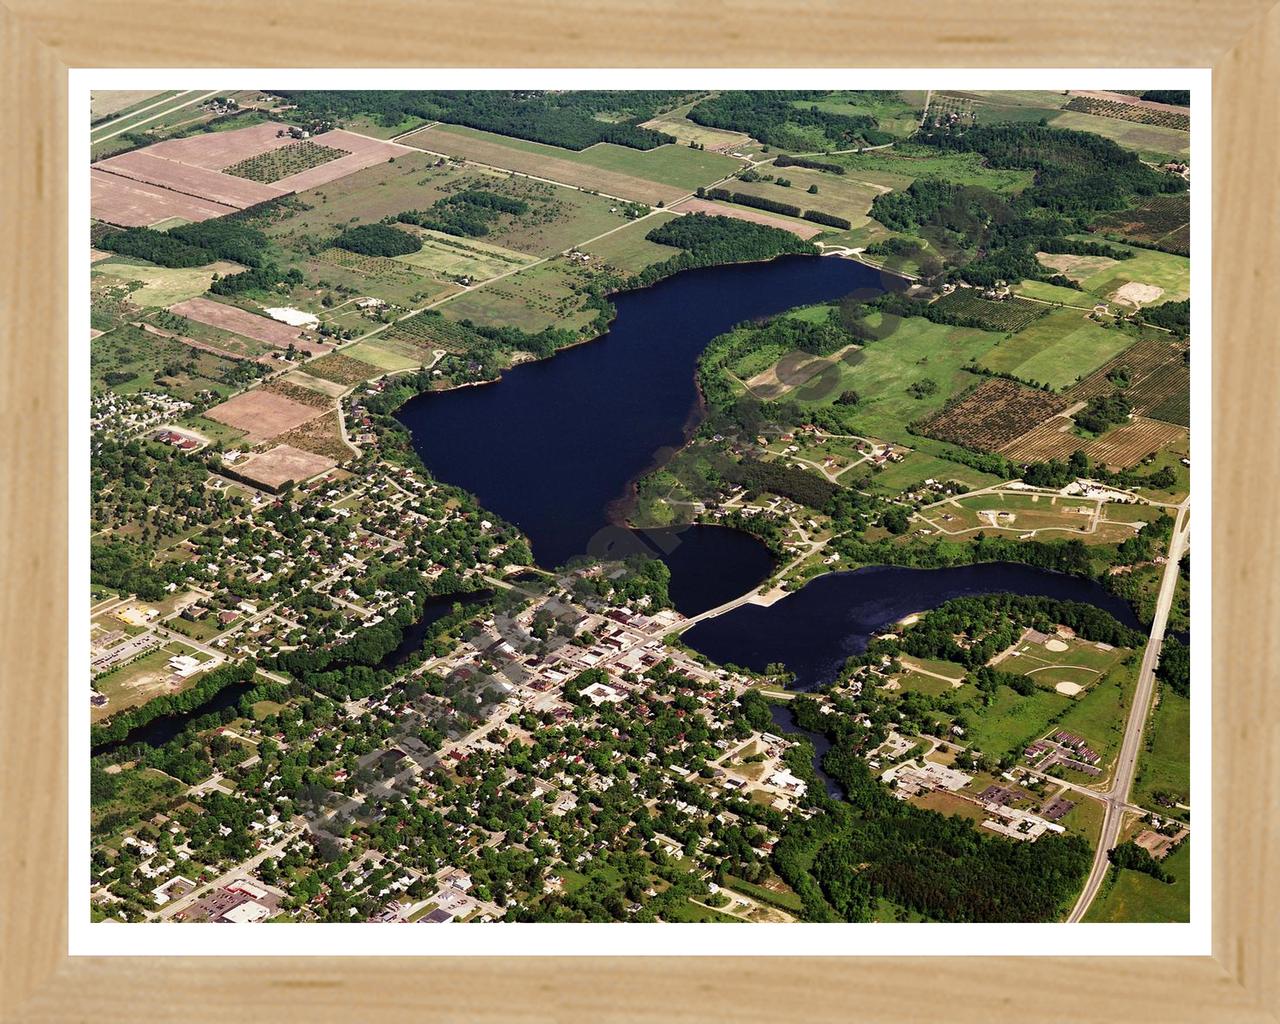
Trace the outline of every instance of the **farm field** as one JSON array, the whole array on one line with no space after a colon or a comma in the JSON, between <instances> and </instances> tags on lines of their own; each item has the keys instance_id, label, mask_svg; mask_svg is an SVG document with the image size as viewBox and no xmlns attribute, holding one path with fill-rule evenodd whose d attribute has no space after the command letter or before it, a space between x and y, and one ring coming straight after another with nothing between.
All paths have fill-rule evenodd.
<instances>
[{"instance_id":1,"label":"farm field","mask_svg":"<svg viewBox=\"0 0 1280 1024\"><path fill-rule=\"evenodd\" d=\"M1139 414L1155 416L1158 410L1179 414L1189 392L1190 378L1185 346L1175 342L1152 338L1141 340L1097 369L1063 395L1072 403L1088 400L1096 395L1110 394L1116 387L1110 377L1115 371L1125 370L1130 382L1123 392ZM1186 425L1182 414L1169 421Z\"/></svg>"},{"instance_id":2,"label":"farm field","mask_svg":"<svg viewBox=\"0 0 1280 1024\"><path fill-rule=\"evenodd\" d=\"M972 392L950 405L919 425L919 430L927 436L977 450L992 452L1065 408L1067 404L1062 398L1005 379L993 378L983 382Z\"/></svg>"},{"instance_id":3,"label":"farm field","mask_svg":"<svg viewBox=\"0 0 1280 1024\"><path fill-rule=\"evenodd\" d=\"M1176 803L1190 804L1190 701L1162 685L1159 692L1159 701L1147 726L1148 731L1144 738L1145 748L1139 756L1138 772L1134 783L1133 800L1141 806L1167 810L1182 817L1186 813L1167 806L1167 800L1157 799L1156 793L1172 796Z\"/></svg>"},{"instance_id":4,"label":"farm field","mask_svg":"<svg viewBox=\"0 0 1280 1024\"><path fill-rule=\"evenodd\" d=\"M1012 286L1012 291L1017 295L1050 303L1060 303L1068 307L1075 307L1090 310L1096 304L1093 297L1082 292L1040 281L1026 279Z\"/></svg>"},{"instance_id":5,"label":"farm field","mask_svg":"<svg viewBox=\"0 0 1280 1024\"><path fill-rule=\"evenodd\" d=\"M674 205L672 209L682 213L703 213L731 217L750 222L784 229L790 231L803 239L809 239L821 234L827 229L815 223L768 212L751 207L732 203L690 198Z\"/></svg>"},{"instance_id":6,"label":"farm field","mask_svg":"<svg viewBox=\"0 0 1280 1024\"><path fill-rule=\"evenodd\" d=\"M1063 110L1051 119L1053 127L1093 133L1111 139L1119 145L1138 153L1141 158L1162 162L1172 158L1185 160L1190 154L1189 133L1171 128L1142 124L1084 113Z\"/></svg>"},{"instance_id":7,"label":"farm field","mask_svg":"<svg viewBox=\"0 0 1280 1024\"><path fill-rule=\"evenodd\" d=\"M876 118L881 129L903 139L914 133L919 123L924 100L924 92L898 93L895 97L868 94L855 91L838 91L820 100L794 100L791 105L804 109L816 106L820 110L832 113L855 116L868 115Z\"/></svg>"},{"instance_id":8,"label":"farm field","mask_svg":"<svg viewBox=\"0 0 1280 1024\"><path fill-rule=\"evenodd\" d=\"M1131 306L1149 306L1188 298L1190 290L1190 260L1184 256L1115 243L1108 243L1130 251L1134 256L1130 259L1118 261L1106 268L1081 277L1080 282L1085 292L1107 301L1116 301ZM1116 293L1128 283L1138 283L1160 289L1158 294L1145 297L1129 298L1122 294L1118 299ZM1086 241L1097 241L1096 236L1071 236Z\"/></svg>"},{"instance_id":9,"label":"farm field","mask_svg":"<svg viewBox=\"0 0 1280 1024\"><path fill-rule=\"evenodd\" d=\"M1084 919L1086 923L1101 922L1184 922L1190 920L1191 842L1190 836L1162 862L1162 866L1175 878L1172 884L1163 883L1145 874L1130 870L1120 871L1114 885L1110 873Z\"/></svg>"},{"instance_id":10,"label":"farm field","mask_svg":"<svg viewBox=\"0 0 1280 1024\"><path fill-rule=\"evenodd\" d=\"M661 147L648 153L663 154L641 166L625 147L608 147L625 150L624 154L595 154L591 160L584 156L592 150L580 153L450 125L441 125L410 135L403 140L404 144L491 166L547 179L578 188L601 192L606 195L655 205L659 202L671 202L701 185L711 184L741 165L733 159L678 146ZM677 184L637 175L642 166L644 173L692 180L691 184ZM666 150L705 159L697 161L698 172L693 172L686 156L672 157ZM720 163L724 170L710 170L705 162L709 157ZM637 157L648 155L635 151Z\"/></svg>"},{"instance_id":11,"label":"farm field","mask_svg":"<svg viewBox=\"0 0 1280 1024\"><path fill-rule=\"evenodd\" d=\"M451 277L461 276L481 280L516 270L534 261L530 256L500 247L477 242L473 239L462 239L416 227L413 232L422 242L423 248L417 252L395 257L395 261L423 270Z\"/></svg>"},{"instance_id":12,"label":"farm field","mask_svg":"<svg viewBox=\"0 0 1280 1024\"><path fill-rule=\"evenodd\" d=\"M236 396L206 411L205 416L244 432L251 444L264 441L297 427L321 414L321 409L263 388L259 388Z\"/></svg>"},{"instance_id":13,"label":"farm field","mask_svg":"<svg viewBox=\"0 0 1280 1024\"><path fill-rule=\"evenodd\" d=\"M109 389L121 394L135 393L142 390L158 390L188 401L195 401L201 391L210 390L225 396L236 386L233 382L242 379L240 366L237 362L214 353L195 350L175 340L156 336L127 325L107 332L94 339L90 354L91 386L95 392ZM108 385L107 376L133 373L132 378Z\"/></svg>"},{"instance_id":14,"label":"farm field","mask_svg":"<svg viewBox=\"0 0 1280 1024\"><path fill-rule=\"evenodd\" d=\"M287 348L292 345L299 350L313 354L321 354L329 350L330 346L307 340L302 329L243 309L239 307L205 298L197 297L173 305L169 311L189 319L254 339L279 348Z\"/></svg>"},{"instance_id":15,"label":"farm field","mask_svg":"<svg viewBox=\"0 0 1280 1024\"><path fill-rule=\"evenodd\" d=\"M768 168L774 176L792 181L791 187L780 186L774 182L757 181L753 182L734 181L725 186L728 190L795 205L806 211L813 210L846 219L854 230L868 224L870 206L876 196L883 193L886 189L850 177L799 167ZM817 194L809 194L807 189L814 184L819 190Z\"/></svg>"},{"instance_id":16,"label":"farm field","mask_svg":"<svg viewBox=\"0 0 1280 1024\"><path fill-rule=\"evenodd\" d=\"M91 214L95 220L121 227L146 227L176 218L188 222L199 222L235 212L235 207L195 197L95 169L90 169L91 197Z\"/></svg>"},{"instance_id":17,"label":"farm field","mask_svg":"<svg viewBox=\"0 0 1280 1024\"><path fill-rule=\"evenodd\" d=\"M223 169L224 173L263 183L271 183L342 157L350 155L348 151L326 146L308 140L295 142L244 160Z\"/></svg>"},{"instance_id":18,"label":"farm field","mask_svg":"<svg viewBox=\"0 0 1280 1024\"><path fill-rule=\"evenodd\" d=\"M412 358L393 349L382 336L378 335L373 338L343 349L340 355L371 366L378 372L393 372L415 368L423 364L425 358Z\"/></svg>"},{"instance_id":19,"label":"farm field","mask_svg":"<svg viewBox=\"0 0 1280 1024\"><path fill-rule=\"evenodd\" d=\"M1108 235L1114 234L1128 240L1154 245L1161 249L1185 256L1189 255L1189 229L1190 215L1189 192L1180 194L1156 196L1134 209L1106 214L1090 225L1092 231Z\"/></svg>"},{"instance_id":20,"label":"farm field","mask_svg":"<svg viewBox=\"0 0 1280 1024\"><path fill-rule=\"evenodd\" d=\"M936 299L933 304L934 308L953 314L981 319L983 329L1016 334L1047 313L1043 304L1031 302L1015 297L994 300L984 299L976 288L958 288Z\"/></svg>"},{"instance_id":21,"label":"farm field","mask_svg":"<svg viewBox=\"0 0 1280 1024\"><path fill-rule=\"evenodd\" d=\"M234 466L230 471L237 477L241 477L253 484L271 489L279 488L289 481L307 480L336 466L335 459L303 450L284 444L278 444L264 452L253 455Z\"/></svg>"},{"instance_id":22,"label":"farm field","mask_svg":"<svg viewBox=\"0 0 1280 1024\"><path fill-rule=\"evenodd\" d=\"M653 264L662 262L679 254L679 249L649 241L644 237L653 229L673 219L675 214L660 212L645 217L581 248L602 262L625 274L638 273Z\"/></svg>"},{"instance_id":23,"label":"farm field","mask_svg":"<svg viewBox=\"0 0 1280 1024\"><path fill-rule=\"evenodd\" d=\"M447 319L470 320L478 324L498 327L514 326L533 334L549 327L560 327L576 330L592 322L597 315L595 310L582 307L583 296L574 289L580 287L585 273L580 267L565 260L553 260L461 294L440 308Z\"/></svg>"},{"instance_id":24,"label":"farm field","mask_svg":"<svg viewBox=\"0 0 1280 1024\"><path fill-rule=\"evenodd\" d=\"M130 290L129 301L138 307L165 307L204 294L208 289L214 275L225 276L245 269L238 264L227 261L218 261L203 267L189 268L167 268L116 256L95 264L93 273L130 285L137 283L141 286Z\"/></svg>"},{"instance_id":25,"label":"farm field","mask_svg":"<svg viewBox=\"0 0 1280 1024\"><path fill-rule=\"evenodd\" d=\"M350 386L380 375L380 367L361 360L348 354L349 349L342 352L335 352L307 362L300 367L300 373L337 386L336 394L332 389L320 388L327 393L333 395L340 395Z\"/></svg>"},{"instance_id":26,"label":"farm field","mask_svg":"<svg viewBox=\"0 0 1280 1024\"><path fill-rule=\"evenodd\" d=\"M646 121L640 126L663 132L672 136L682 143L697 142L710 151L743 152L739 147L750 144L748 135L737 132L700 125L689 120L686 115L694 104L688 103Z\"/></svg>"},{"instance_id":27,"label":"farm field","mask_svg":"<svg viewBox=\"0 0 1280 1024\"><path fill-rule=\"evenodd\" d=\"M1132 466L1151 453L1167 446L1186 442L1187 428L1135 415L1129 423L1117 426L1084 446L1084 450L1091 460L1119 469Z\"/></svg>"},{"instance_id":28,"label":"farm field","mask_svg":"<svg viewBox=\"0 0 1280 1024\"><path fill-rule=\"evenodd\" d=\"M667 145L648 150L640 150L608 143L599 143L579 151L504 136L455 125L443 124L427 133L455 133L501 144L541 158L564 161L618 175L674 187L688 192L727 176L742 166L739 161L715 152L695 150L685 145Z\"/></svg>"},{"instance_id":29,"label":"farm field","mask_svg":"<svg viewBox=\"0 0 1280 1024\"><path fill-rule=\"evenodd\" d=\"M907 430L907 424L941 408L949 397L975 381L962 367L985 354L995 341L991 333L973 329L940 325L918 317L903 319L890 337L864 347L857 363L839 362L840 379L824 390L821 399L806 401L803 391L794 397L803 405L826 406L847 389L856 389L862 400L846 418L860 433L916 447L918 439ZM939 385L936 394L923 398L912 397L906 389L921 379L931 379Z\"/></svg>"},{"instance_id":30,"label":"farm field","mask_svg":"<svg viewBox=\"0 0 1280 1024\"><path fill-rule=\"evenodd\" d=\"M1064 109L1148 125L1172 128L1186 133L1190 130L1190 107L1147 101L1127 94L1101 91L1072 91L1072 97Z\"/></svg>"},{"instance_id":31,"label":"farm field","mask_svg":"<svg viewBox=\"0 0 1280 1024\"><path fill-rule=\"evenodd\" d=\"M980 361L980 365L995 372L1008 373L1035 384L1046 384L1058 390L1076 383L1095 369L1130 346L1135 339L1122 330L1104 327L1077 310L1058 309L1041 316L1012 337L1001 340Z\"/></svg>"},{"instance_id":32,"label":"farm field","mask_svg":"<svg viewBox=\"0 0 1280 1024\"><path fill-rule=\"evenodd\" d=\"M179 94L179 90L158 91L152 90L93 90L90 99L90 118L93 123L109 117L117 118L135 111L139 108L163 101Z\"/></svg>"}]
</instances>

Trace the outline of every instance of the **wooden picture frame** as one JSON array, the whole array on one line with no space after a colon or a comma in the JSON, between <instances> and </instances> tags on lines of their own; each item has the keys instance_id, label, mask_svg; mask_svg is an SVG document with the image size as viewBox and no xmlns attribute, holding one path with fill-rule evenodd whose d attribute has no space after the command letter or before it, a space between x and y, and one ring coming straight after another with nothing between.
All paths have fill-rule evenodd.
<instances>
[{"instance_id":1,"label":"wooden picture frame","mask_svg":"<svg viewBox=\"0 0 1280 1024\"><path fill-rule=\"evenodd\" d=\"M174 2L115 5L56 0L8 0L0 9L5 163L0 213L6 258L0 294L3 432L0 436L0 638L6 693L0 705L0 1000L3 1021L401 1020L558 1021L861 1019L980 1021L1031 1016L1066 1020L1268 1021L1280 1018L1280 891L1270 870L1275 844L1278 641L1270 620L1280 598L1276 532L1265 528L1265 499L1277 495L1280 358L1274 339L1280 299L1266 278L1280 260L1274 209L1279 152L1274 105L1280 80L1280 6L1249 0L1207 6L1173 0L1138 9L1088 0L1067 7L909 1L894 8L820 0L797 6L724 5L697 12L666 0L637 9L564 0L548 5L285 2L268 7L232 0L205 9ZM965 958L769 959L749 965L732 958L424 959L68 957L67 949L67 542L69 521L67 467L67 68L269 66L283 63L311 66L840 67L1164 66L1213 68L1214 162L1214 573L1213 953L1212 957L1024 958L994 973Z\"/></svg>"}]
</instances>

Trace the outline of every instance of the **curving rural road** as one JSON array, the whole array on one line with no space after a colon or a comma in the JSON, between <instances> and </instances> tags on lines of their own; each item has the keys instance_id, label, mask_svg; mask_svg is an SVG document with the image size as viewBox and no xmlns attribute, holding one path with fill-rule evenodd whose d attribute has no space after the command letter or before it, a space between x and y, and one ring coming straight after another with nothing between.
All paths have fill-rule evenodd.
<instances>
[{"instance_id":1,"label":"curving rural road","mask_svg":"<svg viewBox=\"0 0 1280 1024\"><path fill-rule=\"evenodd\" d=\"M1146 647L1123 741L1115 763L1112 788L1104 795L1105 811L1102 830L1089 876L1081 894L1067 919L1071 923L1081 921L1098 893L1109 866L1108 852L1116 846L1123 823L1141 749L1142 735L1154 690L1155 676L1170 609L1174 597L1180 562L1189 542L1189 498L1179 506L1151 629L1149 641Z\"/></svg>"}]
</instances>

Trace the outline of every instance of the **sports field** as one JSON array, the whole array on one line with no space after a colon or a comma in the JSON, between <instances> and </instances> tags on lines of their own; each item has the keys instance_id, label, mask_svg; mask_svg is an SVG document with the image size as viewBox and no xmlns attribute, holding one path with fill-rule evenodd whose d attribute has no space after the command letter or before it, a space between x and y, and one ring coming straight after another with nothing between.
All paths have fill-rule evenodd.
<instances>
[{"instance_id":1,"label":"sports field","mask_svg":"<svg viewBox=\"0 0 1280 1024\"><path fill-rule=\"evenodd\" d=\"M1060 389L1070 386L1131 345L1135 338L1118 329L1105 327L1089 319L1086 313L1072 309L1059 309L1037 319L1017 334L1000 340L980 361L980 365L995 372L1007 372L1023 380Z\"/></svg>"}]
</instances>

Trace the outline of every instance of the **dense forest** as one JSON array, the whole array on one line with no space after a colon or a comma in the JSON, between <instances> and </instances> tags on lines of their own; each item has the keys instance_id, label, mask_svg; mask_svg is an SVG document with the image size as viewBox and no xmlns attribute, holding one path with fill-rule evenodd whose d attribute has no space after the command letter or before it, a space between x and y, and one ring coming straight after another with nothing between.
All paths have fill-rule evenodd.
<instances>
[{"instance_id":1,"label":"dense forest","mask_svg":"<svg viewBox=\"0 0 1280 1024\"><path fill-rule=\"evenodd\" d=\"M645 150L677 141L672 136L637 125L682 102L687 94L669 91L542 91L518 90L372 91L277 91L297 107L296 119L344 120L363 115L370 116L386 127L394 127L409 119L438 120L575 150L604 142Z\"/></svg>"},{"instance_id":2,"label":"dense forest","mask_svg":"<svg viewBox=\"0 0 1280 1024\"><path fill-rule=\"evenodd\" d=\"M416 236L385 224L366 224L349 228L333 239L332 245L357 254L374 256L393 257L421 251L422 241Z\"/></svg>"},{"instance_id":3,"label":"dense forest","mask_svg":"<svg viewBox=\"0 0 1280 1024\"><path fill-rule=\"evenodd\" d=\"M408 210L397 215L394 220L453 235L465 237L481 237L489 233L490 224L502 214L520 215L528 211L529 205L521 200L478 189L469 189L438 200L425 210Z\"/></svg>"},{"instance_id":4,"label":"dense forest","mask_svg":"<svg viewBox=\"0 0 1280 1024\"><path fill-rule=\"evenodd\" d=\"M924 129L915 137L918 142L946 150L977 153L993 168L1035 171L1034 183L1017 196L1006 198L980 186L962 185L934 178L919 179L905 189L875 197L870 214L892 230L935 232L970 253L969 262L948 272L950 277L988 286L999 280L1037 279L1063 283L1036 260L1035 251L1128 258L1126 249L1066 237L1086 230L1091 218L1100 213L1124 209L1145 198L1187 189L1184 179L1147 168L1133 153L1098 135L1018 122L957 130Z\"/></svg>"},{"instance_id":5,"label":"dense forest","mask_svg":"<svg viewBox=\"0 0 1280 1024\"><path fill-rule=\"evenodd\" d=\"M833 744L822 760L823 769L844 789L845 801L829 799L817 781L803 746L788 758L792 771L807 779L816 815L791 821L771 854L773 867L802 899L807 921L869 921L884 900L938 922L1026 922L1055 920L1085 879L1092 855L1087 841L1076 835L1046 836L1034 843L1013 842L982 834L969 820L925 810L895 798L871 772L861 754L867 731L848 713L821 714L815 701L801 697L791 703L801 727L824 734Z\"/></svg>"},{"instance_id":6,"label":"dense forest","mask_svg":"<svg viewBox=\"0 0 1280 1024\"><path fill-rule=\"evenodd\" d=\"M148 228L130 228L105 232L96 243L99 249L147 260L162 266L174 268L201 266L220 260L230 260L251 268L260 266L265 262L268 239L262 232L238 220L227 217L176 226L166 231L158 231Z\"/></svg>"},{"instance_id":7,"label":"dense forest","mask_svg":"<svg viewBox=\"0 0 1280 1024\"><path fill-rule=\"evenodd\" d=\"M816 140L821 140L820 149L832 149L884 144L893 141L894 137L880 129L875 118L867 115L841 114L823 110L815 105L805 106L805 101L815 101L825 98L825 92L753 90L749 92L728 91L695 104L687 116L694 123L745 133L765 144L785 149L802 150L815 148Z\"/></svg>"}]
</instances>

